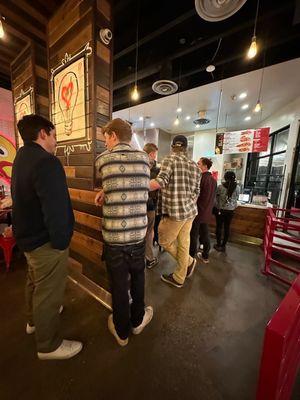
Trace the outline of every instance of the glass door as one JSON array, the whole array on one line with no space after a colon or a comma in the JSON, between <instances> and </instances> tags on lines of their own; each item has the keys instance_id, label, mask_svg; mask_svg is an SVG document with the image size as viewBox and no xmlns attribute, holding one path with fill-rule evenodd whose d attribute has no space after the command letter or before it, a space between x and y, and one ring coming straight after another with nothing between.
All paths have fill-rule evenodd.
<instances>
[{"instance_id":1,"label":"glass door","mask_svg":"<svg viewBox=\"0 0 300 400\"><path fill-rule=\"evenodd\" d=\"M300 131L298 134L297 146L296 144L295 155L293 165L289 195L288 197L287 208L293 208L291 207L300 208L300 154L299 156L300 148Z\"/></svg>"}]
</instances>

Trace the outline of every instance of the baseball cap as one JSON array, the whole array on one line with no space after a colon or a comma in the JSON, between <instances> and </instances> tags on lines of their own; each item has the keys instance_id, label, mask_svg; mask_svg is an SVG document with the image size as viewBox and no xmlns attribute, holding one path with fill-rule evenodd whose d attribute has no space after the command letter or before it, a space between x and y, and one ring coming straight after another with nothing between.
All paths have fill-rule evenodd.
<instances>
[{"instance_id":1,"label":"baseball cap","mask_svg":"<svg viewBox=\"0 0 300 400\"><path fill-rule=\"evenodd\" d=\"M181 147L186 147L188 146L188 142L186 137L183 135L176 135L173 140L172 142L172 146Z\"/></svg>"}]
</instances>

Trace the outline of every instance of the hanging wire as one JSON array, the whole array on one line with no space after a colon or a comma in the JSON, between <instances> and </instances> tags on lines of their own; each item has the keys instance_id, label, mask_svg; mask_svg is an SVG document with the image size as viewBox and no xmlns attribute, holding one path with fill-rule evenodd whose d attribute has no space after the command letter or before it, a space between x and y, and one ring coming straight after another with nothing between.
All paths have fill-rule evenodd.
<instances>
[{"instance_id":1,"label":"hanging wire","mask_svg":"<svg viewBox=\"0 0 300 400\"><path fill-rule=\"evenodd\" d=\"M263 63L262 74L261 79L259 92L259 96L258 98L262 105L263 102L262 99L262 94L261 96L263 84L264 72L265 68L266 56L267 47L265 44L264 50ZM263 108L263 107L261 107L260 116L260 124L262 120Z\"/></svg>"},{"instance_id":2,"label":"hanging wire","mask_svg":"<svg viewBox=\"0 0 300 400\"><path fill-rule=\"evenodd\" d=\"M216 132L218 131L219 123L220 113L221 107L222 95L223 91L222 86L222 80L221 82L221 86L219 99L218 108L217 120L216 125Z\"/></svg>"},{"instance_id":3,"label":"hanging wire","mask_svg":"<svg viewBox=\"0 0 300 400\"><path fill-rule=\"evenodd\" d=\"M260 0L257 0L257 6L256 11L255 22L254 27L253 36L257 36L256 35L257 22L258 16L259 4Z\"/></svg>"},{"instance_id":4,"label":"hanging wire","mask_svg":"<svg viewBox=\"0 0 300 400\"><path fill-rule=\"evenodd\" d=\"M227 131L227 123L228 113L225 114L225 119L224 130Z\"/></svg>"},{"instance_id":5,"label":"hanging wire","mask_svg":"<svg viewBox=\"0 0 300 400\"><path fill-rule=\"evenodd\" d=\"M135 67L135 85L137 85L137 80L138 62L138 58L139 40L139 23L140 5L140 0L138 0L137 3L137 18L136 35L136 50Z\"/></svg>"},{"instance_id":6,"label":"hanging wire","mask_svg":"<svg viewBox=\"0 0 300 400\"><path fill-rule=\"evenodd\" d=\"M181 86L181 78L182 64L182 60L180 60L179 71L178 85L178 89L177 104L177 108L178 108L180 103L179 102L179 97Z\"/></svg>"},{"instance_id":7,"label":"hanging wire","mask_svg":"<svg viewBox=\"0 0 300 400\"><path fill-rule=\"evenodd\" d=\"M211 60L211 62L213 62L218 52L222 41L222 36L219 40L217 48Z\"/></svg>"}]
</instances>

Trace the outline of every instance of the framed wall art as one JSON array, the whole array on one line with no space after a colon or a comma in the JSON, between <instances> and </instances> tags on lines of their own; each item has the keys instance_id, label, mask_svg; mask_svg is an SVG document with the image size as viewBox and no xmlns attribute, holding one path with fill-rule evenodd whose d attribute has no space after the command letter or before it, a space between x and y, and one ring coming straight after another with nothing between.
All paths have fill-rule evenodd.
<instances>
[{"instance_id":1,"label":"framed wall art","mask_svg":"<svg viewBox=\"0 0 300 400\"><path fill-rule=\"evenodd\" d=\"M64 147L67 154L73 151L76 146L83 146L83 141L88 140L87 135L87 109L86 104L88 97L87 75L88 71L88 57L92 51L88 43L83 50L73 56L66 54L60 65L56 68L51 70L51 114L52 122L55 124L58 147Z\"/></svg>"},{"instance_id":2,"label":"framed wall art","mask_svg":"<svg viewBox=\"0 0 300 400\"><path fill-rule=\"evenodd\" d=\"M24 116L26 115L33 114L34 112L33 90L33 88L31 87L25 91L21 90L19 96L15 98L14 107L15 113L15 117L16 125L20 119ZM17 146L18 148L22 146L23 146L23 141L16 127L17 135Z\"/></svg>"}]
</instances>

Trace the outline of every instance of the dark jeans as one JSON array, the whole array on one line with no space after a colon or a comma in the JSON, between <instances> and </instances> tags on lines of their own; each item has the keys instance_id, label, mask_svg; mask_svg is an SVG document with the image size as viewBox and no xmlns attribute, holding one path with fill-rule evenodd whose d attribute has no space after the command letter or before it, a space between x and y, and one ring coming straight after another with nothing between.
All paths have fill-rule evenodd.
<instances>
[{"instance_id":1,"label":"dark jeans","mask_svg":"<svg viewBox=\"0 0 300 400\"><path fill-rule=\"evenodd\" d=\"M196 217L193 223L190 235L190 255L191 257L195 257L197 252L198 246L198 237L199 239L199 243L203 245L203 249L202 256L204 259L208 259L209 256L210 246L209 228L207 223L201 223Z\"/></svg>"},{"instance_id":2,"label":"dark jeans","mask_svg":"<svg viewBox=\"0 0 300 400\"><path fill-rule=\"evenodd\" d=\"M226 246L227 243L229 238L231 220L232 220L234 212L233 210L221 210L220 214L216 213L215 215L216 217L216 231L217 245L220 246ZM222 240L222 232L224 226L224 235Z\"/></svg>"},{"instance_id":3,"label":"dark jeans","mask_svg":"<svg viewBox=\"0 0 300 400\"><path fill-rule=\"evenodd\" d=\"M104 246L104 257L109 275L111 280L112 300L113 310L113 319L116 331L121 339L126 339L132 327L136 327L140 325L143 319L144 313L144 289L145 249L145 242L137 244L124 246L117 246L106 244ZM130 308L128 292L129 286L132 299L132 303ZM130 275L130 280L128 279Z\"/></svg>"}]
</instances>

